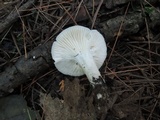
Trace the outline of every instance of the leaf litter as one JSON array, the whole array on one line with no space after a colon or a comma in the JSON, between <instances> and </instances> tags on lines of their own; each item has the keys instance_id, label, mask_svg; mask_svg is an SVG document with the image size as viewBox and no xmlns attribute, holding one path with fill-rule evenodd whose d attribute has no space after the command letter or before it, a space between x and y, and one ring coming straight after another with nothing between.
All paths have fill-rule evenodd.
<instances>
[{"instance_id":1,"label":"leaf litter","mask_svg":"<svg viewBox=\"0 0 160 120\"><path fill-rule=\"evenodd\" d=\"M158 6L156 6L156 2L150 3L147 0L141 3L127 2L124 4L122 0L122 4L112 3L112 8L110 8L105 0L99 1L88 2L85 0L74 2L73 0L61 1L48 1L42 0L35 3L34 7L23 10L24 14L19 14L20 19L4 30L6 31L1 33L2 40L0 42L0 64L1 68L0 72L2 72L9 66L15 63L18 59L24 55L27 57L29 52L39 45L44 44L56 37L56 36L62 29L74 24L78 24L99 29L99 27L106 37L108 32L103 31L106 29L102 28L99 23L106 25L105 21L111 19L107 24L119 19L119 17L115 18L115 16L130 15L135 12L135 16L132 19L137 15L137 19L141 18L136 13L138 11L143 11L143 15L145 14L152 19L144 19L144 24L140 24L143 26L136 27L139 24L128 26L130 30L126 32L124 27L125 23L121 23L122 27L111 25L115 28L119 28L118 32L112 29L115 34L111 34L114 39L108 42L108 54L109 56L101 69L102 76L107 80L108 87L103 89L97 87L97 91L91 88L85 76L80 77L76 79L72 77L61 75L54 67L54 65L50 65L50 68L32 77L26 82L15 88L13 94L22 94L25 98L28 104L28 106L35 110L39 110L42 118L48 119L57 118L57 120L61 117L62 119L72 119L72 120L80 118L87 119L132 119L148 120L150 119L155 120L160 119L159 95L160 63L160 52L159 40L160 32L158 28L160 24L159 23L160 15ZM63 92L59 90L59 83L65 78L65 88ZM97 100L95 95L99 93L108 97L103 99ZM97 9L99 5L101 9ZM130 31L134 32L131 35ZM1 19L5 17L6 13ZM137 11L134 11L136 7Z\"/></svg>"}]
</instances>

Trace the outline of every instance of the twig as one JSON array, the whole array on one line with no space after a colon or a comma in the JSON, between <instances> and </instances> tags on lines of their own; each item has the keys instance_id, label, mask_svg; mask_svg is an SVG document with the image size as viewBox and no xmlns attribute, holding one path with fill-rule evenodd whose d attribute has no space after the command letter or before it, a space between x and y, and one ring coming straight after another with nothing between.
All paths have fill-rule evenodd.
<instances>
[{"instance_id":1,"label":"twig","mask_svg":"<svg viewBox=\"0 0 160 120\"><path fill-rule=\"evenodd\" d=\"M12 38L16 47L17 50L21 57L21 55L22 55L20 50L18 46L15 38L12 32L11 34Z\"/></svg>"},{"instance_id":2,"label":"twig","mask_svg":"<svg viewBox=\"0 0 160 120\"><path fill-rule=\"evenodd\" d=\"M122 19L118 32L118 36L117 34L115 42L112 49L112 50L108 59L108 63L110 60L114 50L119 37L119 35L122 29L123 23L125 19L126 15L127 14L130 3L131 2L129 2L126 9L123 20Z\"/></svg>"},{"instance_id":3,"label":"twig","mask_svg":"<svg viewBox=\"0 0 160 120\"><path fill-rule=\"evenodd\" d=\"M97 16L101 6L103 2L103 0L101 0L95 13L95 15L94 15L92 24L91 29L93 29Z\"/></svg>"}]
</instances>

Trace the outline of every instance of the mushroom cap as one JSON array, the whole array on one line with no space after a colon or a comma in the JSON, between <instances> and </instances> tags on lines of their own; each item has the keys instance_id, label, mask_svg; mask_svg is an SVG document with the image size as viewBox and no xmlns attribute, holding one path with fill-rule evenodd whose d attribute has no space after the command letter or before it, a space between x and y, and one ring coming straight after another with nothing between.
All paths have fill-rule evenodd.
<instances>
[{"instance_id":1,"label":"mushroom cap","mask_svg":"<svg viewBox=\"0 0 160 120\"><path fill-rule=\"evenodd\" d=\"M68 28L64 30L56 37L56 41L55 42L54 41L51 50L51 54L53 59L55 62L54 63L57 69L62 73L67 75L76 76L80 76L85 74L82 68L78 63L75 58L78 54L89 51L93 57L94 60L98 69L101 67L107 55L107 49L105 41L103 36L96 30L91 30L88 28L81 26L77 25Z\"/></svg>"}]
</instances>

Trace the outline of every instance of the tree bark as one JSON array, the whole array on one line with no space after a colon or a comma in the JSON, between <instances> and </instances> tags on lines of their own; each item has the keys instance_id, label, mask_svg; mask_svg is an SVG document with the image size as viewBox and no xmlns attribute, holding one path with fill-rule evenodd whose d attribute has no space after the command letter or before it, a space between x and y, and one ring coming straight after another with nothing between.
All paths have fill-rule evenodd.
<instances>
[{"instance_id":1,"label":"tree bark","mask_svg":"<svg viewBox=\"0 0 160 120\"><path fill-rule=\"evenodd\" d=\"M29 52L27 60L23 55L15 64L15 65L7 67L4 72L3 71L0 75L0 96L2 96L9 93L13 92L14 88L21 84L26 82L30 80L33 76L37 75L37 74L45 72L50 66L52 64L53 60L51 59L50 50L52 43L53 42L49 42L47 43L39 46L34 49L30 52Z\"/></svg>"}]
</instances>

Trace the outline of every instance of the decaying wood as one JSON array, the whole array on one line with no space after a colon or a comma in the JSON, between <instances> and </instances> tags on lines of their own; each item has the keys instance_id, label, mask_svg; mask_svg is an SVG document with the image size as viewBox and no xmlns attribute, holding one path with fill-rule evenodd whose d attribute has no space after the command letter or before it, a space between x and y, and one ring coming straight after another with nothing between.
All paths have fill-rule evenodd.
<instances>
[{"instance_id":1,"label":"decaying wood","mask_svg":"<svg viewBox=\"0 0 160 120\"><path fill-rule=\"evenodd\" d=\"M28 8L32 6L34 4L35 0L29 0L19 8L18 7L18 11L16 9L7 16L6 19L1 22L0 23L0 33L1 33L13 23L19 18L19 14L21 14ZM19 13L17 12L19 11Z\"/></svg>"},{"instance_id":2,"label":"decaying wood","mask_svg":"<svg viewBox=\"0 0 160 120\"><path fill-rule=\"evenodd\" d=\"M118 16L114 18L110 19L107 21L101 23L100 25L102 26L101 30L104 34L107 41L114 41L117 36L120 38L132 35L137 33L142 29L147 23L150 27L151 28L156 30L157 28L155 27L159 26L160 22L160 11L158 11L155 9L154 8L150 14L149 12L149 18L145 18L143 12L135 12L128 14L125 16ZM119 30L122 23L122 27L119 33ZM159 9L158 7L157 9Z\"/></svg>"},{"instance_id":3,"label":"decaying wood","mask_svg":"<svg viewBox=\"0 0 160 120\"><path fill-rule=\"evenodd\" d=\"M143 17L141 12L134 12L134 13L126 15L127 16L119 16L109 20L102 23L101 24L103 33L105 34L105 38L109 41L111 41L115 40L116 35L117 36L121 37L122 36L127 36L137 33L142 27L142 25L143 27L145 23L144 21L144 17ZM121 33L118 33L119 29L121 24L122 24L122 28L120 32Z\"/></svg>"},{"instance_id":4,"label":"decaying wood","mask_svg":"<svg viewBox=\"0 0 160 120\"><path fill-rule=\"evenodd\" d=\"M50 119L59 120L81 120L79 119L86 120L94 120L98 119L103 120L106 118L106 114L111 107L112 109L112 106L115 102L117 98L114 97L117 95L108 95L109 89L108 90L106 86L96 86L93 91L91 95L86 96L85 88L81 85L80 84L78 79L76 78L72 81L67 80L69 79L65 79L65 90L62 92L63 100L61 100L58 98L53 99L49 93L49 95L43 94L40 95L40 102L44 111L45 116L45 120L52 120Z\"/></svg>"},{"instance_id":5,"label":"decaying wood","mask_svg":"<svg viewBox=\"0 0 160 120\"><path fill-rule=\"evenodd\" d=\"M63 92L63 100L61 100L58 98L53 99L50 94L48 95L41 94L40 97L40 101L43 107L45 116L45 119L48 120L54 119L55 120L81 120L79 119L86 120L92 120L96 119L96 116L94 108L92 99L89 99L89 97L85 97L85 91L83 87L83 90L81 85L80 87L79 81L78 79L74 79L73 82L70 81L66 79L65 82L65 86L67 86L65 90Z\"/></svg>"},{"instance_id":6,"label":"decaying wood","mask_svg":"<svg viewBox=\"0 0 160 120\"><path fill-rule=\"evenodd\" d=\"M0 74L0 96L2 96L13 91L15 87L27 81L32 77L43 71L45 71L48 67L49 69L49 64L53 64L53 60L51 60L50 50L51 48L52 41L44 45L42 45L38 47L33 50L28 54L28 58L26 59L23 57L20 58L15 64L15 65L8 67L5 71ZM101 32L104 33L107 41L115 40L115 38L118 34L119 37L124 36L128 36L137 33L141 28L141 27L145 25L145 22L141 12L136 12L123 16L119 16L115 18L109 19L111 20L106 21L101 24L102 28L101 27ZM159 24L160 18L160 16L158 12L151 15L152 19L155 15L157 19L154 20L153 18L152 22L149 24L155 23ZM121 33L118 33L118 30L123 20L123 24L122 28ZM35 55L35 60L34 58Z\"/></svg>"},{"instance_id":7,"label":"decaying wood","mask_svg":"<svg viewBox=\"0 0 160 120\"><path fill-rule=\"evenodd\" d=\"M4 94L11 93L14 89L14 88L23 83L27 81L32 77L40 73L42 73L49 68L52 61L51 58L50 52L51 44L53 43L49 42L48 43L40 46L36 48L28 54L28 58L26 59L24 56L19 59L13 66L9 66L4 72L0 74L0 96L3 96Z\"/></svg>"}]
</instances>

